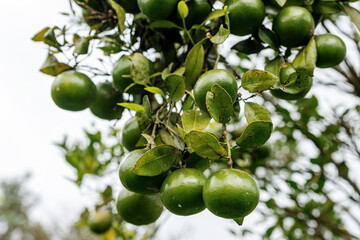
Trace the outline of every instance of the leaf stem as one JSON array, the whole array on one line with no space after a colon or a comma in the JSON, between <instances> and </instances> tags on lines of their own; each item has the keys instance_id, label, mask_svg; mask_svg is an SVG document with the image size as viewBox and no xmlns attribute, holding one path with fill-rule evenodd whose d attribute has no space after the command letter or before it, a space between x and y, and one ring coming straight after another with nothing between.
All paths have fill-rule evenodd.
<instances>
[{"instance_id":1,"label":"leaf stem","mask_svg":"<svg viewBox=\"0 0 360 240\"><path fill-rule=\"evenodd\" d=\"M230 144L227 130L226 125L227 124L223 124L223 134L224 134L227 147L227 164L229 168L232 168L233 166L233 162L231 156L231 148Z\"/></svg>"}]
</instances>

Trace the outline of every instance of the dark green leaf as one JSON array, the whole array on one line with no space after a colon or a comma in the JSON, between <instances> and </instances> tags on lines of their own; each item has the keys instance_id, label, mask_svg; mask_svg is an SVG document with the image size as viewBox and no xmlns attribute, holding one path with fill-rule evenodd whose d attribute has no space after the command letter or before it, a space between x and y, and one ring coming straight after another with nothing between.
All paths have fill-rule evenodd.
<instances>
[{"instance_id":1,"label":"dark green leaf","mask_svg":"<svg viewBox=\"0 0 360 240\"><path fill-rule=\"evenodd\" d=\"M185 93L185 77L173 74L172 75L168 75L165 80L165 86L167 90L169 93L170 97L173 101L177 101L181 99Z\"/></svg>"},{"instance_id":2,"label":"dark green leaf","mask_svg":"<svg viewBox=\"0 0 360 240\"><path fill-rule=\"evenodd\" d=\"M234 111L233 106L233 102L230 95L222 87L217 84L215 84L211 87L211 91L208 91L206 97L206 106L209 113L215 120L216 121L220 123L227 123L229 122Z\"/></svg>"},{"instance_id":3,"label":"dark green leaf","mask_svg":"<svg viewBox=\"0 0 360 240\"><path fill-rule=\"evenodd\" d=\"M170 21L166 20L158 20L153 22L148 26L151 28L163 28L168 29L173 28L182 29L181 27Z\"/></svg>"},{"instance_id":4,"label":"dark green leaf","mask_svg":"<svg viewBox=\"0 0 360 240\"><path fill-rule=\"evenodd\" d=\"M309 78L307 71L304 69L297 69L296 72L292 73L289 77L284 85L286 87L282 88L283 91L291 94L295 94L300 92L307 88L311 82L312 80L310 76Z\"/></svg>"},{"instance_id":5,"label":"dark green leaf","mask_svg":"<svg viewBox=\"0 0 360 240\"><path fill-rule=\"evenodd\" d=\"M262 27L260 28L259 29L259 33L258 33L260 38L263 42L268 44L270 47L276 51L278 51L280 46L279 43L278 39L275 33L267 28Z\"/></svg>"},{"instance_id":6,"label":"dark green leaf","mask_svg":"<svg viewBox=\"0 0 360 240\"><path fill-rule=\"evenodd\" d=\"M222 147L218 140L213 134L196 130L192 130L187 134L190 147L196 154L204 158L215 160L220 158L226 156L227 154L226 150Z\"/></svg>"},{"instance_id":7,"label":"dark green leaf","mask_svg":"<svg viewBox=\"0 0 360 240\"><path fill-rule=\"evenodd\" d=\"M175 147L167 145L160 145L148 151L142 156L140 158L135 165L133 172L138 175L143 176L156 176L160 174L169 170L174 162L178 158L179 152Z\"/></svg>"},{"instance_id":8,"label":"dark green leaf","mask_svg":"<svg viewBox=\"0 0 360 240\"><path fill-rule=\"evenodd\" d=\"M185 69L186 67L185 74L185 83L186 89L190 89L195 82L201 73L203 67L204 61L204 49L202 45L202 40L195 45L193 47L188 54L185 61Z\"/></svg>"},{"instance_id":9,"label":"dark green leaf","mask_svg":"<svg viewBox=\"0 0 360 240\"><path fill-rule=\"evenodd\" d=\"M199 156L195 153L191 153L189 157L185 160L186 167L189 168L194 168L200 170L200 171L204 171L209 168L212 162L210 159L203 158Z\"/></svg>"},{"instance_id":10,"label":"dark green leaf","mask_svg":"<svg viewBox=\"0 0 360 240\"><path fill-rule=\"evenodd\" d=\"M338 4L339 3L333 2L323 1L319 1L315 4L314 5L314 12L325 15L336 14L337 14L343 11L342 10Z\"/></svg>"},{"instance_id":11,"label":"dark green leaf","mask_svg":"<svg viewBox=\"0 0 360 240\"><path fill-rule=\"evenodd\" d=\"M273 126L272 122L266 121L254 121L247 125L245 129L239 138L236 139L236 144L241 147L251 148L255 148L259 146L261 146L270 138L272 130L272 126Z\"/></svg>"},{"instance_id":12,"label":"dark green leaf","mask_svg":"<svg viewBox=\"0 0 360 240\"><path fill-rule=\"evenodd\" d=\"M276 84L279 80L279 77L267 71L254 69L247 72L243 75L241 86L246 90L252 93L259 92L266 90L270 88Z\"/></svg>"},{"instance_id":13,"label":"dark green leaf","mask_svg":"<svg viewBox=\"0 0 360 240\"><path fill-rule=\"evenodd\" d=\"M245 54L253 54L258 53L265 48L264 47L264 46L254 39L248 39L239 42L232 47L231 49L233 49Z\"/></svg>"}]
</instances>

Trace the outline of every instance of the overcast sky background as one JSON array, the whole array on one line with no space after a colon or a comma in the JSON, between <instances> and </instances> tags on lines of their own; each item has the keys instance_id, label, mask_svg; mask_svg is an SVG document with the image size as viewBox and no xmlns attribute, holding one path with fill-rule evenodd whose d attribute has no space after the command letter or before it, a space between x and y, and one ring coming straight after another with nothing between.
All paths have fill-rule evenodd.
<instances>
[{"instance_id":1,"label":"overcast sky background","mask_svg":"<svg viewBox=\"0 0 360 240\"><path fill-rule=\"evenodd\" d=\"M70 112L62 110L53 103L50 94L50 89L53 78L43 74L38 71L46 57L47 51L44 45L32 42L30 38L45 26L62 25L68 20L58 13L68 11L68 0L59 1L39 0L30 1L20 0L16 1L2 1L0 21L2 27L0 41L0 107L1 111L0 130L0 181L21 176L28 172L32 173L32 177L25 186L41 198L33 212L33 217L46 224L68 225L77 219L84 206L91 206L97 200L96 196L92 196L86 188L81 190L71 182L66 179L74 176L71 168L66 164L61 152L53 143L61 141L65 133L70 135L71 139L83 139L82 129L87 128L94 122L101 128L106 128L106 125L111 123L97 119L87 110L80 112ZM226 229L237 227L232 221L219 218L206 211L191 217L180 217L172 215L161 229L161 234L165 240L166 236L175 234L183 228L188 229L191 237L184 239L233 239ZM329 102L336 103L334 97L337 93L327 89L327 93L319 100L323 103ZM250 215L245 222L244 227L252 225L257 213ZM107 181L118 181L117 177L111 176ZM343 101L354 101L352 97Z\"/></svg>"}]
</instances>

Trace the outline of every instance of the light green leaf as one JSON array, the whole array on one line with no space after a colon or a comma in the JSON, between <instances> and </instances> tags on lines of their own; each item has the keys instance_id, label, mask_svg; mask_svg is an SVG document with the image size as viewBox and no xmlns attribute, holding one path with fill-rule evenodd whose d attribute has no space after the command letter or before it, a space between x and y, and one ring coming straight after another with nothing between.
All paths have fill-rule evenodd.
<instances>
[{"instance_id":1,"label":"light green leaf","mask_svg":"<svg viewBox=\"0 0 360 240\"><path fill-rule=\"evenodd\" d=\"M166 96L162 90L160 88L156 87L147 87L143 89L151 93L158 94L165 98L166 98Z\"/></svg>"},{"instance_id":2,"label":"light green leaf","mask_svg":"<svg viewBox=\"0 0 360 240\"><path fill-rule=\"evenodd\" d=\"M267 64L266 63L265 70L267 71L279 77L280 77L280 72L285 62L284 58L282 56L278 56Z\"/></svg>"},{"instance_id":3,"label":"light green leaf","mask_svg":"<svg viewBox=\"0 0 360 240\"><path fill-rule=\"evenodd\" d=\"M43 65L41 66L40 71L40 72L53 76L55 76L66 70L72 69L73 68L68 65L63 63L58 62L58 61L54 55L50 54L47 57L47 58Z\"/></svg>"},{"instance_id":4,"label":"light green leaf","mask_svg":"<svg viewBox=\"0 0 360 240\"><path fill-rule=\"evenodd\" d=\"M165 80L165 86L167 90L169 93L170 97L173 101L177 101L181 99L184 96L185 92L185 77L173 74L169 75L168 75Z\"/></svg>"},{"instance_id":5,"label":"light green leaf","mask_svg":"<svg viewBox=\"0 0 360 240\"><path fill-rule=\"evenodd\" d=\"M225 15L225 11L222 9L218 9L213 11L212 11L203 22L201 25L204 25L207 21L211 21L211 20L219 18L224 16Z\"/></svg>"},{"instance_id":6,"label":"light green leaf","mask_svg":"<svg viewBox=\"0 0 360 240\"><path fill-rule=\"evenodd\" d=\"M248 123L250 123L256 121L267 121L271 122L271 118L269 113L267 109L264 107L256 103L250 102L246 102L245 105L245 116Z\"/></svg>"},{"instance_id":7,"label":"light green leaf","mask_svg":"<svg viewBox=\"0 0 360 240\"><path fill-rule=\"evenodd\" d=\"M90 42L88 38L81 37L75 41L74 42L75 45L74 54L80 55L82 54L86 54L88 53L89 43Z\"/></svg>"},{"instance_id":8,"label":"light green leaf","mask_svg":"<svg viewBox=\"0 0 360 240\"><path fill-rule=\"evenodd\" d=\"M311 83L312 80L308 73L305 69L297 69L296 72L292 73L287 80L286 83L282 89L283 91L291 94L295 94L300 92L307 88L308 88Z\"/></svg>"},{"instance_id":9,"label":"light green leaf","mask_svg":"<svg viewBox=\"0 0 360 240\"><path fill-rule=\"evenodd\" d=\"M296 69L306 69L309 75L313 77L313 73L316 66L317 54L316 43L314 38L311 38L309 42L306 47L299 52L293 61L293 67Z\"/></svg>"},{"instance_id":10,"label":"light green leaf","mask_svg":"<svg viewBox=\"0 0 360 240\"><path fill-rule=\"evenodd\" d=\"M231 97L227 92L227 91L217 84L215 84L211 87L211 91L208 91L206 97L206 103L207 109L209 113L215 120L216 121L220 123L227 123L229 122L234 111L233 106L233 102Z\"/></svg>"},{"instance_id":11,"label":"light green leaf","mask_svg":"<svg viewBox=\"0 0 360 240\"><path fill-rule=\"evenodd\" d=\"M150 71L150 67L149 60L146 58L140 53L135 53L131 58L132 63L131 68L131 77L134 82L138 84L143 85L150 84L150 77L149 79Z\"/></svg>"},{"instance_id":12,"label":"light green leaf","mask_svg":"<svg viewBox=\"0 0 360 240\"><path fill-rule=\"evenodd\" d=\"M356 9L352 7L348 6L344 6L344 8L346 12L354 23L359 31L360 31L360 12Z\"/></svg>"},{"instance_id":13,"label":"light green leaf","mask_svg":"<svg viewBox=\"0 0 360 240\"><path fill-rule=\"evenodd\" d=\"M155 176L159 175L164 172L168 171L179 156L179 150L172 146L168 145L160 145L148 151L143 155L139 159L135 165L133 171L136 174L142 176Z\"/></svg>"},{"instance_id":14,"label":"light green leaf","mask_svg":"<svg viewBox=\"0 0 360 240\"><path fill-rule=\"evenodd\" d=\"M180 1L178 4L177 8L178 12L179 15L181 19L185 19L188 15L189 14L189 10L188 7L184 1Z\"/></svg>"},{"instance_id":15,"label":"light green leaf","mask_svg":"<svg viewBox=\"0 0 360 240\"><path fill-rule=\"evenodd\" d=\"M222 147L218 140L213 134L196 130L192 130L187 134L190 147L196 154L204 158L215 160L220 158L226 156L227 154L226 150Z\"/></svg>"},{"instance_id":16,"label":"light green leaf","mask_svg":"<svg viewBox=\"0 0 360 240\"><path fill-rule=\"evenodd\" d=\"M51 28L47 27L43 29L36 34L34 36L32 39L34 41L40 41L40 42L45 40L44 37L44 36L50 29Z\"/></svg>"},{"instance_id":17,"label":"light green leaf","mask_svg":"<svg viewBox=\"0 0 360 240\"><path fill-rule=\"evenodd\" d=\"M267 71L254 69L247 72L243 75L241 86L246 90L250 92L250 93L261 92L270 88L276 84L279 80L279 77Z\"/></svg>"},{"instance_id":18,"label":"light green leaf","mask_svg":"<svg viewBox=\"0 0 360 240\"><path fill-rule=\"evenodd\" d=\"M283 7L285 4L287 0L276 0L276 1L280 7Z\"/></svg>"},{"instance_id":19,"label":"light green leaf","mask_svg":"<svg viewBox=\"0 0 360 240\"><path fill-rule=\"evenodd\" d=\"M196 110L187 110L185 111L184 111L182 116L181 117L183 126L185 131L188 132L192 130L202 130L206 128L209 123L211 119L207 112Z\"/></svg>"},{"instance_id":20,"label":"light green leaf","mask_svg":"<svg viewBox=\"0 0 360 240\"><path fill-rule=\"evenodd\" d=\"M140 111L144 111L145 113L145 108L142 106L138 104L132 103L118 103L117 105L124 107L137 112Z\"/></svg>"},{"instance_id":21,"label":"light green leaf","mask_svg":"<svg viewBox=\"0 0 360 240\"><path fill-rule=\"evenodd\" d=\"M203 67L204 61L204 49L202 45L202 41L201 41L196 44L193 47L188 54L185 61L185 83L186 89L190 89L196 81L199 76L201 73Z\"/></svg>"},{"instance_id":22,"label":"light green leaf","mask_svg":"<svg viewBox=\"0 0 360 240\"><path fill-rule=\"evenodd\" d=\"M220 26L219 30L216 35L211 37L210 40L213 43L218 45L223 43L227 39L230 34L230 31L222 26Z\"/></svg>"},{"instance_id":23,"label":"light green leaf","mask_svg":"<svg viewBox=\"0 0 360 240\"><path fill-rule=\"evenodd\" d=\"M117 15L119 30L120 28L120 33L122 34L125 29L125 12L124 8L113 0L108 0L112 8L114 8Z\"/></svg>"}]
</instances>

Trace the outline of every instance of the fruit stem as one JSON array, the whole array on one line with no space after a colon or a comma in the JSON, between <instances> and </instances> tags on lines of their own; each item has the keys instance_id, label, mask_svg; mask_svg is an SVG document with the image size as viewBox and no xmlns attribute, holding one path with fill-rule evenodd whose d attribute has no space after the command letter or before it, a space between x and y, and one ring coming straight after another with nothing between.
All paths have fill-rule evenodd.
<instances>
[{"instance_id":1,"label":"fruit stem","mask_svg":"<svg viewBox=\"0 0 360 240\"><path fill-rule=\"evenodd\" d=\"M185 19L183 18L182 20L183 24L183 28L185 32L189 38L189 39L194 46L195 44L189 32L186 27Z\"/></svg>"},{"instance_id":2,"label":"fruit stem","mask_svg":"<svg viewBox=\"0 0 360 240\"><path fill-rule=\"evenodd\" d=\"M227 164L229 168L232 168L233 166L233 162L231 156L231 148L230 144L227 130L226 125L227 124L223 124L223 134L224 134L227 147L227 160L228 158Z\"/></svg>"}]
</instances>

